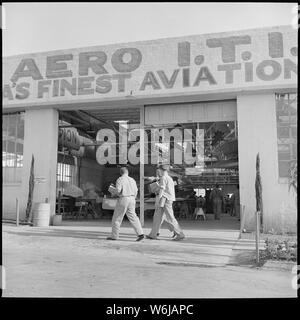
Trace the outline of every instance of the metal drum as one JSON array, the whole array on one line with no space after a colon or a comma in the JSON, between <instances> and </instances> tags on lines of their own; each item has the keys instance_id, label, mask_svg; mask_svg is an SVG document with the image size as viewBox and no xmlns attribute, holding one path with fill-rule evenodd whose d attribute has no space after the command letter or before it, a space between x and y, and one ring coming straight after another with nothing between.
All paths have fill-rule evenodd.
<instances>
[{"instance_id":1,"label":"metal drum","mask_svg":"<svg viewBox=\"0 0 300 320\"><path fill-rule=\"evenodd\" d=\"M48 227L50 222L50 203L36 203L34 204L33 213L33 226L38 227Z\"/></svg>"}]
</instances>

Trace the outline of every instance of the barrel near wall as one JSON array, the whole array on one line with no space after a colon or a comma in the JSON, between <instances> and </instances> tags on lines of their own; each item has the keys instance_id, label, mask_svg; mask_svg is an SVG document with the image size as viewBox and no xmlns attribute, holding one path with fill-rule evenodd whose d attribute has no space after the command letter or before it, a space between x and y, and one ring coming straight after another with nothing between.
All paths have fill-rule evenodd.
<instances>
[{"instance_id":1,"label":"barrel near wall","mask_svg":"<svg viewBox=\"0 0 300 320\"><path fill-rule=\"evenodd\" d=\"M35 203L33 209L33 226L40 227L48 227L50 222L50 203Z\"/></svg>"}]
</instances>

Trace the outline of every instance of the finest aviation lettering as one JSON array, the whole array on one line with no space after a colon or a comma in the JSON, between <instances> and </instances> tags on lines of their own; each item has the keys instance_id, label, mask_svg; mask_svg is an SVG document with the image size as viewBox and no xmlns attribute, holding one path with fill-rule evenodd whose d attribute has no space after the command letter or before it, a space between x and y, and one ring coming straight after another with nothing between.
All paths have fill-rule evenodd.
<instances>
[{"instance_id":1,"label":"finest aviation lettering","mask_svg":"<svg viewBox=\"0 0 300 320\"><path fill-rule=\"evenodd\" d=\"M30 97L37 99L54 99L58 97L87 96L103 96L111 92L125 95L134 88L135 92L145 93L158 92L162 90L167 90L196 87L201 89L203 85L211 87L231 85L236 83L246 85L258 81L269 82L279 79L290 79L297 74L297 47L285 48L283 44L283 32L269 32L266 43L268 55L264 60L254 62L252 57L257 57L257 53L251 45L253 40L250 35L245 35L210 38L195 44L188 41L177 42L177 54L172 57L172 52L169 53L168 64L174 64L173 70L155 69L155 65L148 67L146 53L142 54L142 49L132 47L116 49L110 56L105 51L93 51L44 56L44 65L39 65L41 60L33 57L21 59L10 78L8 83L4 82L3 91L3 101L17 100L25 100ZM205 48L206 56L203 54L193 55L191 46L200 44ZM206 61L208 54L217 58L214 64ZM166 53L162 49L162 60Z\"/></svg>"}]
</instances>

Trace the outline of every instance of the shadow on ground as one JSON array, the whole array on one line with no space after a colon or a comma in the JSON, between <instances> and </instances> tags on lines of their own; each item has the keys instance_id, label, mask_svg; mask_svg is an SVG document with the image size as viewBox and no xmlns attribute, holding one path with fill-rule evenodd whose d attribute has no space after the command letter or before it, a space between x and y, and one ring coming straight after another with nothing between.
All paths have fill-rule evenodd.
<instances>
[{"instance_id":1,"label":"shadow on ground","mask_svg":"<svg viewBox=\"0 0 300 320\"><path fill-rule=\"evenodd\" d=\"M39 230L25 231L6 231L7 234L11 234L19 236L28 236L51 237L61 237L80 238L84 239L105 240L110 234L110 232L96 231L81 231L77 230L55 229L50 229L46 230L40 229ZM223 246L231 246L236 243L236 239L229 239L213 237L210 238L206 237L195 237L187 236L187 238L180 242L181 243L185 243L207 245L217 247L218 245ZM127 234L123 232L120 237L117 241L112 241L110 242L124 241L126 242L131 241L135 241L136 237L133 233L131 234ZM151 240L147 239L143 240L154 244L160 241L166 241L174 243L179 243L179 242L173 241L171 237L161 237L160 240Z\"/></svg>"},{"instance_id":2,"label":"shadow on ground","mask_svg":"<svg viewBox=\"0 0 300 320\"><path fill-rule=\"evenodd\" d=\"M233 250L232 254L229 261L227 265L236 266L244 266L252 268L256 268L261 267L266 263L266 259L260 259L259 263L257 265L256 256L256 251L254 250L240 251L242 250Z\"/></svg>"}]
</instances>

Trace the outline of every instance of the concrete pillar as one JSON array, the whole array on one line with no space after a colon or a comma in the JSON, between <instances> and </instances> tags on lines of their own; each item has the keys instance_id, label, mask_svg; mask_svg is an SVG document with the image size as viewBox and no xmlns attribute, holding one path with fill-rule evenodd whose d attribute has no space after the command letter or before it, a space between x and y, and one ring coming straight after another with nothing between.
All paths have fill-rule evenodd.
<instances>
[{"instance_id":1,"label":"concrete pillar","mask_svg":"<svg viewBox=\"0 0 300 320\"><path fill-rule=\"evenodd\" d=\"M28 196L30 171L32 155L34 155L35 160L34 167L34 174L35 178L41 178L45 180L40 183L35 183L33 195L33 202L45 202L46 197L50 203L51 213L50 211L51 218L55 213L56 191L57 150L58 140L58 111L53 109L41 109L39 110L27 110L25 113L24 136L24 156L22 180L21 193L21 206L22 218L25 218L25 213Z\"/></svg>"},{"instance_id":2,"label":"concrete pillar","mask_svg":"<svg viewBox=\"0 0 300 320\"><path fill-rule=\"evenodd\" d=\"M253 231L255 224L256 199L255 194L256 160L257 153L260 153L260 167L262 184L264 228L268 227L272 225L275 212L278 211L278 203L274 200L278 195L278 166L277 143L276 104L275 103L275 94L257 94L255 95L241 95L237 97L238 140L239 160L240 198L241 204L245 206L245 228Z\"/></svg>"}]
</instances>

